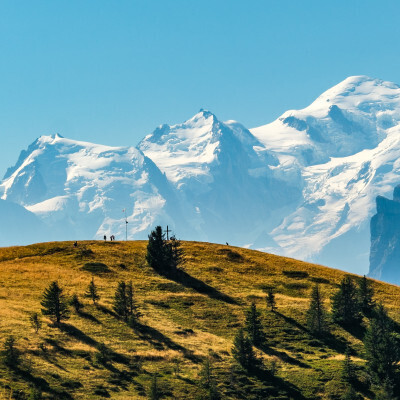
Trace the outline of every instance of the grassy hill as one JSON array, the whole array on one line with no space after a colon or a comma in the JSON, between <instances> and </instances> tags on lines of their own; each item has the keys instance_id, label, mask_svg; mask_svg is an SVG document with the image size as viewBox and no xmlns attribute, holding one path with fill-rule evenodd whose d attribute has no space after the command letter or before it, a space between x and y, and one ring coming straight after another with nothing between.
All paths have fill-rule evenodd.
<instances>
[{"instance_id":1,"label":"grassy hill","mask_svg":"<svg viewBox=\"0 0 400 400\"><path fill-rule=\"evenodd\" d=\"M157 373L159 386L164 398L179 399L200 399L199 372L206 357L210 359L222 399L246 399L287 398L300 399L333 398L341 393L340 376L346 345L350 345L353 361L358 369L358 390L366 398L370 397L363 367L365 363L361 329L350 332L332 325L332 334L318 339L309 334L305 326L305 316L313 283L319 284L329 310L330 296L337 290L337 285L346 273L341 271L260 252L208 243L182 242L185 253L184 271L188 275L184 282L174 282L155 273L145 262L146 241L113 242L85 241L74 247L72 242L58 242L0 249L0 346L9 335L14 335L22 360L21 365L13 371L0 364L0 398L33 398L32 387L40 388L44 398L63 399L147 399L153 375ZM244 320L244 312L253 300L261 312L268 345L266 350L257 353L270 373L250 375L242 373L232 361L231 351L233 338ZM43 327L36 334L30 324L29 315L40 310L43 290L55 279L69 297L77 293L85 306L79 314L71 310L71 318L58 327L52 326L49 320L43 317ZM111 311L115 289L120 280L133 281L136 300L142 314L139 327L132 329ZM399 320L400 287L373 281L376 299L384 303L393 319ZM97 307L83 296L93 275L101 297ZM278 307L277 312L268 312L265 300L267 287L274 287ZM104 344L108 350L110 361L104 365L97 361L98 344Z\"/></svg>"}]
</instances>

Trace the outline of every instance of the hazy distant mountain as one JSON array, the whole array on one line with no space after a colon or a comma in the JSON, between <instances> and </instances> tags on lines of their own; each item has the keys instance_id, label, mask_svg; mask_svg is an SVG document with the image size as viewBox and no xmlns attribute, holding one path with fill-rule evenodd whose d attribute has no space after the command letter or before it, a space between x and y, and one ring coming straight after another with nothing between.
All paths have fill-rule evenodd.
<instances>
[{"instance_id":1,"label":"hazy distant mountain","mask_svg":"<svg viewBox=\"0 0 400 400\"><path fill-rule=\"evenodd\" d=\"M4 200L0 200L0 240L1 246L8 246L16 244L29 244L44 241L46 238L46 227L42 221L33 213L30 212L20 205Z\"/></svg>"},{"instance_id":2,"label":"hazy distant mountain","mask_svg":"<svg viewBox=\"0 0 400 400\"><path fill-rule=\"evenodd\" d=\"M127 208L129 238L143 238L155 224L171 225L180 237L248 246L298 258L312 260L356 272L367 272L369 248L369 220L375 211L375 197L379 194L387 196L400 181L400 88L396 84L362 76L348 78L324 93L305 109L288 111L272 123L249 130L235 121L221 122L211 112L201 111L183 124L161 126L142 140L136 148L109 147L65 139L59 136L43 136L22 152L17 164L8 171L0 186L3 199L18 203L37 215L50 229L55 238L91 238L113 233L120 238L124 236L125 223L122 209Z\"/></svg>"}]
</instances>

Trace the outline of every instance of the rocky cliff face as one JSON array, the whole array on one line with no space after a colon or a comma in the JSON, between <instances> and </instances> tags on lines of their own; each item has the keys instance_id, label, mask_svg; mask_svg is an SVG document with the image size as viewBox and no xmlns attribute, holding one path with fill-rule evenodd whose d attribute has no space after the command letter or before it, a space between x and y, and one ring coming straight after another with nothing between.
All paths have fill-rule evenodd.
<instances>
[{"instance_id":1,"label":"rocky cliff face","mask_svg":"<svg viewBox=\"0 0 400 400\"><path fill-rule=\"evenodd\" d=\"M394 189L393 201L379 195L376 200L377 210L377 214L372 217L371 222L371 243L369 276L378 279L399 284L400 282L400 185Z\"/></svg>"}]
</instances>

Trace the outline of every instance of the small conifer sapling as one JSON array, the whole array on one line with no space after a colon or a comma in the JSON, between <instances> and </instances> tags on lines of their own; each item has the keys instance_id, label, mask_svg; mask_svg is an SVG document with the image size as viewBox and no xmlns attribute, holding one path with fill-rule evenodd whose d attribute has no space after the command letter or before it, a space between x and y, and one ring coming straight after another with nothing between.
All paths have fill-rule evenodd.
<instances>
[{"instance_id":1,"label":"small conifer sapling","mask_svg":"<svg viewBox=\"0 0 400 400\"><path fill-rule=\"evenodd\" d=\"M247 333L250 340L254 346L260 346L264 344L266 339L265 334L263 330L260 313L257 309L255 304L256 303L252 302L250 307L246 313L245 328L244 328Z\"/></svg>"},{"instance_id":2,"label":"small conifer sapling","mask_svg":"<svg viewBox=\"0 0 400 400\"><path fill-rule=\"evenodd\" d=\"M311 299L309 307L306 315L307 321L307 326L310 332L314 334L321 334L327 331L326 313L323 305L323 301L320 290L318 285L314 285L311 295Z\"/></svg>"},{"instance_id":3,"label":"small conifer sapling","mask_svg":"<svg viewBox=\"0 0 400 400\"><path fill-rule=\"evenodd\" d=\"M42 321L39 314L36 312L35 312L30 315L29 320L32 327L35 331L37 334L42 326Z\"/></svg>"},{"instance_id":4,"label":"small conifer sapling","mask_svg":"<svg viewBox=\"0 0 400 400\"><path fill-rule=\"evenodd\" d=\"M218 391L216 382L213 373L210 358L207 358L203 364L202 368L200 372L200 385L205 392L205 398L212 400L219 400L220 396Z\"/></svg>"},{"instance_id":5,"label":"small conifer sapling","mask_svg":"<svg viewBox=\"0 0 400 400\"><path fill-rule=\"evenodd\" d=\"M267 305L270 309L272 313L273 312L275 311L277 307L276 304L275 295L272 288L268 288L266 300Z\"/></svg>"},{"instance_id":6,"label":"small conifer sapling","mask_svg":"<svg viewBox=\"0 0 400 400\"><path fill-rule=\"evenodd\" d=\"M156 374L154 374L152 378L152 379L149 392L149 400L159 400L161 396L159 388Z\"/></svg>"},{"instance_id":7,"label":"small conifer sapling","mask_svg":"<svg viewBox=\"0 0 400 400\"><path fill-rule=\"evenodd\" d=\"M5 341L4 343L3 352L3 357L4 363L7 367L12 368L13 368L17 367L20 361L20 354L18 350L15 346L15 338L12 336L8 336Z\"/></svg>"},{"instance_id":8,"label":"small conifer sapling","mask_svg":"<svg viewBox=\"0 0 400 400\"><path fill-rule=\"evenodd\" d=\"M83 305L79 299L78 295L75 292L72 297L70 303L71 305L74 309L76 313L79 313L83 307Z\"/></svg>"},{"instance_id":9,"label":"small conifer sapling","mask_svg":"<svg viewBox=\"0 0 400 400\"><path fill-rule=\"evenodd\" d=\"M345 358L343 363L342 372L342 380L347 383L351 385L354 382L355 378L355 373L354 366L351 360L350 349L348 345L346 348L345 354Z\"/></svg>"},{"instance_id":10,"label":"small conifer sapling","mask_svg":"<svg viewBox=\"0 0 400 400\"><path fill-rule=\"evenodd\" d=\"M254 353L252 345L250 339L245 336L243 329L239 329L234 339L232 353L234 360L246 370L250 370L257 365L258 361Z\"/></svg>"},{"instance_id":11,"label":"small conifer sapling","mask_svg":"<svg viewBox=\"0 0 400 400\"><path fill-rule=\"evenodd\" d=\"M100 296L99 296L97 287L95 284L93 276L92 279L85 294L85 297L90 298L92 301L95 305L100 298Z\"/></svg>"}]
</instances>

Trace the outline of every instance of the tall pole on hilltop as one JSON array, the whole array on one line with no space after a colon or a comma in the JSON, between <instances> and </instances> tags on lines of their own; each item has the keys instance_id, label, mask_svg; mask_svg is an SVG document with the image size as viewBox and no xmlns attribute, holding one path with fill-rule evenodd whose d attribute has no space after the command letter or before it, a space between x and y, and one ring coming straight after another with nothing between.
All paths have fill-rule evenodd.
<instances>
[{"instance_id":1,"label":"tall pole on hilltop","mask_svg":"<svg viewBox=\"0 0 400 400\"><path fill-rule=\"evenodd\" d=\"M166 232L167 236L167 242L169 239L169 232L170 234L171 230L170 231L167 224L167 228L165 232Z\"/></svg>"},{"instance_id":2,"label":"tall pole on hilltop","mask_svg":"<svg viewBox=\"0 0 400 400\"><path fill-rule=\"evenodd\" d=\"M125 217L125 226L126 230L125 228L126 233L125 231L126 235L124 236L126 236L125 240L127 241L127 229L128 223L127 219L126 208L123 209L123 210Z\"/></svg>"}]
</instances>

